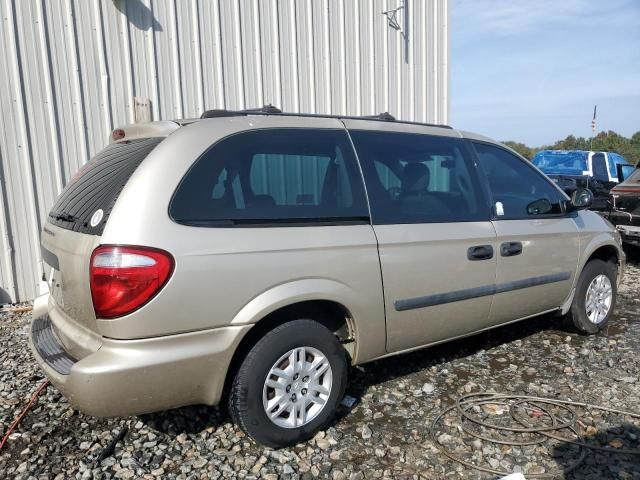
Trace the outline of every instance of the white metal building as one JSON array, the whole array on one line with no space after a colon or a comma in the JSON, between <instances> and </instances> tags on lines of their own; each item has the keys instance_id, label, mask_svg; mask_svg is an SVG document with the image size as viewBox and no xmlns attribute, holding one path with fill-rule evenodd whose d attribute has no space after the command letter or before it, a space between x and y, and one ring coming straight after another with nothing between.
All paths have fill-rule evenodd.
<instances>
[{"instance_id":1,"label":"white metal building","mask_svg":"<svg viewBox=\"0 0 640 480\"><path fill-rule=\"evenodd\" d=\"M388 111L397 118L435 123L448 122L448 0L0 0L0 270L0 304L9 297L14 301L32 299L42 291L39 236L43 221L60 191L76 170L107 143L108 135L115 126L136 121L196 117L207 108L242 109L272 103L284 111L362 115Z\"/></svg>"}]
</instances>

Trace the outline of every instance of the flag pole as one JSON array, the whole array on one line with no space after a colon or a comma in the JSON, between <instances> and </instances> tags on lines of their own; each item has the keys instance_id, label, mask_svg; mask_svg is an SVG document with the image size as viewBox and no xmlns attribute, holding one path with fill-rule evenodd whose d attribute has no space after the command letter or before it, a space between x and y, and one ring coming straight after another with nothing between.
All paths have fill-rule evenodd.
<instances>
[{"instance_id":1,"label":"flag pole","mask_svg":"<svg viewBox=\"0 0 640 480\"><path fill-rule=\"evenodd\" d=\"M592 121L591 126L592 134L591 132L590 145L590 149L592 152L593 148L593 137L595 133L596 125L596 119L597 105L594 105L594 109Z\"/></svg>"}]
</instances>

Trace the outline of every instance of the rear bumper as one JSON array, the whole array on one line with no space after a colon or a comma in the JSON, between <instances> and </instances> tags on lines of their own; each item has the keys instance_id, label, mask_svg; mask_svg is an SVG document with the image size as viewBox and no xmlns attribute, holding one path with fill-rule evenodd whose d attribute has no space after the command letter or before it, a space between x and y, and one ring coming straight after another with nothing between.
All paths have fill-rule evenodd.
<instances>
[{"instance_id":1,"label":"rear bumper","mask_svg":"<svg viewBox=\"0 0 640 480\"><path fill-rule=\"evenodd\" d=\"M98 349L78 360L68 354L55 333L58 326L51 322L46 311L36 308L31 329L30 344L37 361L51 381L75 407L93 416L125 416L163 410L191 404L217 404L221 398L228 368L237 345L251 326L235 326L168 336L135 340L116 340L104 338Z\"/></svg>"}]
</instances>

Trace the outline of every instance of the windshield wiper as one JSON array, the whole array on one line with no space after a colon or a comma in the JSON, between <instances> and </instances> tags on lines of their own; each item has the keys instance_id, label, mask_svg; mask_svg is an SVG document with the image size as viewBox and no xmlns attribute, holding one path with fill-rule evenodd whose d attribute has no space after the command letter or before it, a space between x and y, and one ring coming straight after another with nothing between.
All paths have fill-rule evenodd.
<instances>
[{"instance_id":1,"label":"windshield wiper","mask_svg":"<svg viewBox=\"0 0 640 480\"><path fill-rule=\"evenodd\" d=\"M76 220L77 217L74 216L69 213L65 212L55 212L50 214L55 220L59 220L68 222L72 222Z\"/></svg>"}]
</instances>

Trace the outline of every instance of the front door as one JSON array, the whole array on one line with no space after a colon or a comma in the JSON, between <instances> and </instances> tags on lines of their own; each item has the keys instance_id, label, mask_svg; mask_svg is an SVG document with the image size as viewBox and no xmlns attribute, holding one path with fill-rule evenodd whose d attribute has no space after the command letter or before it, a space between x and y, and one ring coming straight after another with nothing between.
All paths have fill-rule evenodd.
<instances>
[{"instance_id":1,"label":"front door","mask_svg":"<svg viewBox=\"0 0 640 480\"><path fill-rule=\"evenodd\" d=\"M490 315L491 324L496 325L557 308L568 298L574 278L580 249L578 230L573 216L565 214L561 204L566 198L550 181L531 166L527 161L500 147L480 142L473 142L482 171L486 174L494 206L493 224L496 231L498 247L497 258L496 291Z\"/></svg>"},{"instance_id":2,"label":"front door","mask_svg":"<svg viewBox=\"0 0 640 480\"><path fill-rule=\"evenodd\" d=\"M492 289L496 266L495 233L489 217L489 208L476 173L476 168L466 144L460 138L429 135L434 130L424 126L424 133L402 133L365 130L368 122L346 121L363 169L375 233L377 237L384 289L387 330L387 351L392 352L413 348L486 328L493 294Z\"/></svg>"}]
</instances>

